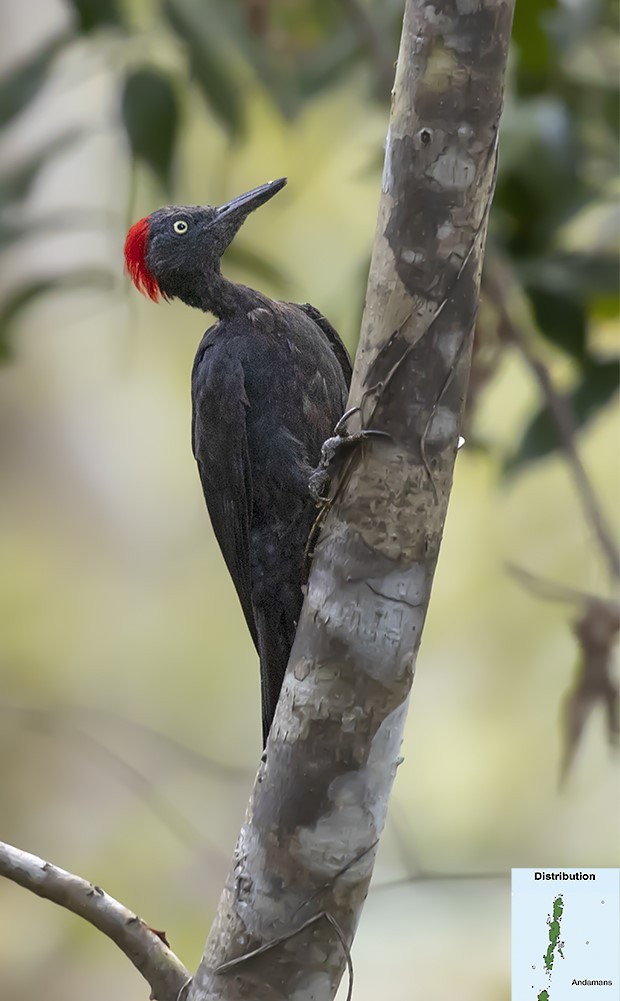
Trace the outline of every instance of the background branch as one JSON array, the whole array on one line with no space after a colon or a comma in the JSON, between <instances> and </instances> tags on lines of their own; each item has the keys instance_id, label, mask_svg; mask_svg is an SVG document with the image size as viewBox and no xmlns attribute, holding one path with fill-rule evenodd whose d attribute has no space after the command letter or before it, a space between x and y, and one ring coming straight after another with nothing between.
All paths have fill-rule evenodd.
<instances>
[{"instance_id":1,"label":"background branch","mask_svg":"<svg viewBox=\"0 0 620 1001\"><path fill-rule=\"evenodd\" d=\"M595 595L572 588L560 583L543 578L515 564L509 563L506 567L507 572L525 589L540 599L553 602L566 603L574 605L581 605L594 600L602 600Z\"/></svg>"},{"instance_id":2,"label":"background branch","mask_svg":"<svg viewBox=\"0 0 620 1001\"><path fill-rule=\"evenodd\" d=\"M485 288L500 314L502 336L515 346L537 382L542 397L547 406L563 448L565 456L571 470L586 519L592 530L612 578L620 579L620 552L609 527L595 491L579 455L576 443L576 426L569 402L556 390L548 368L535 353L519 325L514 322L506 305L508 287L512 284L509 270L504 264L501 269L503 277L501 285L489 268L485 274ZM498 264L495 258L496 269Z\"/></svg>"},{"instance_id":3,"label":"background branch","mask_svg":"<svg viewBox=\"0 0 620 1001\"><path fill-rule=\"evenodd\" d=\"M591 527L609 571L614 578L620 578L620 555L593 487L578 452L575 438L576 432L574 420L568 403L556 390L547 367L533 352L515 327L513 337L513 341L533 374L549 409L562 443L565 454L570 467L586 518Z\"/></svg>"},{"instance_id":4,"label":"background branch","mask_svg":"<svg viewBox=\"0 0 620 1001\"><path fill-rule=\"evenodd\" d=\"M55 736L59 741L71 742L90 757L116 775L119 779L189 851L205 853L210 839L209 832L200 830L185 813L181 811L161 789L161 776L155 768L156 779L147 771L137 767L116 749L116 741L110 747L106 740L97 736L93 724L100 720L125 727L131 734L133 730L138 738L146 738L154 744L162 744L165 750L179 755L204 771L221 767L218 763L151 729L110 714L83 708L57 707L52 708L0 700L0 715L12 715L31 731ZM220 779L230 781L242 772L222 765Z\"/></svg>"},{"instance_id":5,"label":"background branch","mask_svg":"<svg viewBox=\"0 0 620 1001\"><path fill-rule=\"evenodd\" d=\"M32 892L65 908L84 919L115 942L151 986L151 997L157 1001L177 1001L180 992L191 978L184 966L164 942L162 937L133 913L99 887L40 858L0 841L0 874Z\"/></svg>"}]
</instances>

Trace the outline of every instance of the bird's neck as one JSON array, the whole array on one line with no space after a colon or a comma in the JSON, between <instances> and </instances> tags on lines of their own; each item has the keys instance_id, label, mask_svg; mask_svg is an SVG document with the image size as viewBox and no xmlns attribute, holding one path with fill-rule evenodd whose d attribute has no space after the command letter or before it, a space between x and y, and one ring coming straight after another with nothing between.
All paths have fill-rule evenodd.
<instances>
[{"instance_id":1,"label":"bird's neck","mask_svg":"<svg viewBox=\"0 0 620 1001\"><path fill-rule=\"evenodd\" d=\"M209 269L201 292L201 309L212 313L220 319L229 319L240 312L246 314L258 307L267 305L269 300L259 292L244 285L235 283L225 278L218 267Z\"/></svg>"}]
</instances>

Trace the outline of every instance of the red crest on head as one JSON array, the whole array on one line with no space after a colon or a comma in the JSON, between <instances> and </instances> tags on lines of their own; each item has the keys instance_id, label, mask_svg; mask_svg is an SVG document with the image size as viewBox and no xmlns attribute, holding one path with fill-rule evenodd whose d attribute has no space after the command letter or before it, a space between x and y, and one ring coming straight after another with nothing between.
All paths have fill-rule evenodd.
<instances>
[{"instance_id":1,"label":"red crest on head","mask_svg":"<svg viewBox=\"0 0 620 1001\"><path fill-rule=\"evenodd\" d=\"M124 254L126 270L138 290L155 301L159 300L161 292L157 281L148 268L146 261L146 254L149 231L149 217L137 221L130 229L125 240Z\"/></svg>"}]
</instances>

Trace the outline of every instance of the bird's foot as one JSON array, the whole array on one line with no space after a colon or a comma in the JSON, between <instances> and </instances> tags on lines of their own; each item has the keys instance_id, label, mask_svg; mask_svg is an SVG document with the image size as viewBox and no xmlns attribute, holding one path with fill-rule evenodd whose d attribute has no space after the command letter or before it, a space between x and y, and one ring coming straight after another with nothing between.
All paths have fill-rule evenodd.
<instances>
[{"instance_id":1,"label":"bird's foot","mask_svg":"<svg viewBox=\"0 0 620 1001\"><path fill-rule=\"evenodd\" d=\"M344 448L349 448L372 438L386 438L391 440L391 435L387 432L370 429L362 429L349 434L346 426L351 417L361 409L354 406L340 418L334 429L334 435L326 440L322 445L319 465L311 474L309 480L309 491L317 504L324 504L328 499L329 488L333 471L333 464L341 455Z\"/></svg>"}]
</instances>

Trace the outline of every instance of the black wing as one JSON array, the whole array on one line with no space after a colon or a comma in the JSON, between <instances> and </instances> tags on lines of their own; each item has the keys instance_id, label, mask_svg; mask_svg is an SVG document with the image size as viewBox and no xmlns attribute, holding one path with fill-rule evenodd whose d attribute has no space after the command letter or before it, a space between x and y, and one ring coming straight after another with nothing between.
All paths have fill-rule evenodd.
<instances>
[{"instance_id":1,"label":"black wing","mask_svg":"<svg viewBox=\"0 0 620 1001\"><path fill-rule=\"evenodd\" d=\"M197 462L205 500L216 537L236 589L254 644L258 648L258 640L252 605L249 546L249 532L252 507L252 488L246 428L246 408L248 403L245 390L243 369L240 360L227 350L225 338L220 336L217 343L212 336L214 328L205 335L198 350L192 373L192 448Z\"/></svg>"},{"instance_id":2,"label":"black wing","mask_svg":"<svg viewBox=\"0 0 620 1001\"><path fill-rule=\"evenodd\" d=\"M352 364L348 351L338 333L326 317L317 309L309 303L302 304L294 304L313 320L316 325L320 328L327 338L337 359L343 373L347 387L349 388L352 376Z\"/></svg>"}]
</instances>

